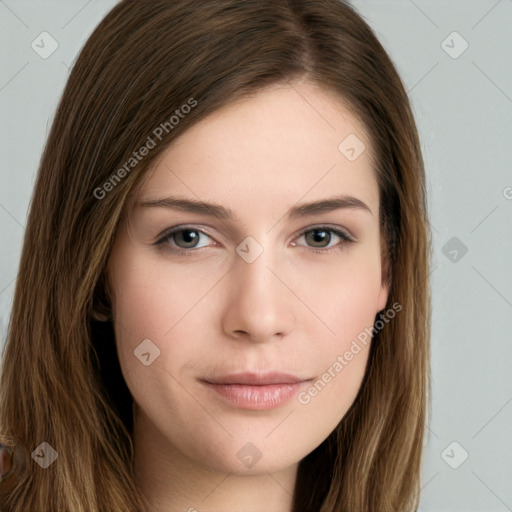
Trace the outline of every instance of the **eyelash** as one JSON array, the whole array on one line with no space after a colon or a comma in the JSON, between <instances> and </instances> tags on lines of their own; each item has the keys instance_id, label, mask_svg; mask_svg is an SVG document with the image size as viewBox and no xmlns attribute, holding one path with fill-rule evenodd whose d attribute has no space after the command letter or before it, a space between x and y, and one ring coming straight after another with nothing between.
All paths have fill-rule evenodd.
<instances>
[{"instance_id":1,"label":"eyelash","mask_svg":"<svg viewBox=\"0 0 512 512\"><path fill-rule=\"evenodd\" d=\"M166 250L170 251L174 254L181 256L191 256L207 247L185 249L173 247L168 244L168 242L174 234L187 230L199 232L211 238L213 238L209 233L201 229L191 226L182 225L172 228L163 235L154 245ZM325 248L310 248L314 253L325 254L336 252L347 248L348 244L355 242L353 238L344 231L333 227L320 225L308 228L299 233L298 238L311 231L320 230L333 233L341 239L341 242L333 247Z\"/></svg>"}]
</instances>

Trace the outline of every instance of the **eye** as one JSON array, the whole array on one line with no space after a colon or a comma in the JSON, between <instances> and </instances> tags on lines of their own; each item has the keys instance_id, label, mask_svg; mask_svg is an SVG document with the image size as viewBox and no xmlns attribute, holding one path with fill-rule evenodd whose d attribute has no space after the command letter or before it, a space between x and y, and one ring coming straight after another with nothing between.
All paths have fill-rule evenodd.
<instances>
[{"instance_id":1,"label":"eye","mask_svg":"<svg viewBox=\"0 0 512 512\"><path fill-rule=\"evenodd\" d=\"M302 232L299 239L304 238L309 247L316 249L314 252L324 253L336 250L343 249L346 245L355 241L349 234L339 229L326 226L320 226L311 228ZM291 245L298 245L294 243Z\"/></svg>"},{"instance_id":2,"label":"eye","mask_svg":"<svg viewBox=\"0 0 512 512\"><path fill-rule=\"evenodd\" d=\"M190 254L196 250L205 247L205 245L199 245L202 237L211 239L211 236L202 230L193 227L179 226L168 231L157 241L155 245L160 246L164 246L170 250L182 254Z\"/></svg>"},{"instance_id":3,"label":"eye","mask_svg":"<svg viewBox=\"0 0 512 512\"><path fill-rule=\"evenodd\" d=\"M205 242L209 239L213 240L212 236L203 230L192 226L177 226L167 231L155 244L179 255L191 255L206 247L214 244L201 243L201 238ZM299 235L298 240L305 238L306 244L299 244L292 242L292 246L300 245L311 248L314 252L326 254L330 252L344 249L350 243L355 242L355 239L349 234L342 230L328 226L320 226L306 229Z\"/></svg>"}]
</instances>

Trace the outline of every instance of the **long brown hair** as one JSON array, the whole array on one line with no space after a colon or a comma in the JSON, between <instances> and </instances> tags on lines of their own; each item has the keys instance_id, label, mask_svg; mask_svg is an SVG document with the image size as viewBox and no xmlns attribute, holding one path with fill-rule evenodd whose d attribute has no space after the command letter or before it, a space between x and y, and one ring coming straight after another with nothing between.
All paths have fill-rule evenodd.
<instances>
[{"instance_id":1,"label":"long brown hair","mask_svg":"<svg viewBox=\"0 0 512 512\"><path fill-rule=\"evenodd\" d=\"M132 400L119 368L111 322L97 322L90 311L109 312L109 290L105 268L115 236L132 199L158 157L181 133L220 107L255 94L265 86L306 77L346 104L367 129L374 153L373 164L380 191L380 217L390 290L388 304L401 304L402 312L374 335L364 381L355 402L329 438L300 462L294 497L295 512L404 512L418 509L422 443L429 402L430 289L428 279L430 248L424 171L418 135L407 94L393 64L369 26L351 5L338 0L121 0L95 29L76 60L57 110L42 158L31 202L0 379L0 442L11 448L16 469L0 486L0 509L5 512L142 512L148 506L133 476ZM59 454L56 462L43 470L30 455L45 441ZM134 160L134 153L149 143L149 136L155 144L143 158Z\"/></svg>"}]
</instances>

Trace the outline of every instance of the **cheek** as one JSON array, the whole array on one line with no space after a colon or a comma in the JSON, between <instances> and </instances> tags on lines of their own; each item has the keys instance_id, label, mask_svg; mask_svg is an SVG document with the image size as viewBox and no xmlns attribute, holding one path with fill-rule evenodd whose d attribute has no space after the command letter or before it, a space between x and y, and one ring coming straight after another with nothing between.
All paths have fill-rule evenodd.
<instances>
[{"instance_id":1,"label":"cheek","mask_svg":"<svg viewBox=\"0 0 512 512\"><path fill-rule=\"evenodd\" d=\"M318 329L321 325L317 322L317 331L323 335L325 352L330 352L345 349L345 344L366 328L372 326L378 309L379 296L381 292L381 264L378 246L374 246L344 254L337 260L330 259L329 264L312 266L307 270L303 268L301 295L323 324L323 328Z\"/></svg>"},{"instance_id":2,"label":"cheek","mask_svg":"<svg viewBox=\"0 0 512 512\"><path fill-rule=\"evenodd\" d=\"M117 352L124 379L136 403L151 418L160 418L167 414L179 412L180 419L173 428L177 436L186 436L186 428L179 425L187 425L197 420L192 413L190 395L182 385L183 374L201 359L202 352L197 337L193 335L204 321L197 320L201 299L215 282L210 279L167 264L156 261L140 251L125 250L112 272L112 284L115 291L114 312L114 324Z\"/></svg>"},{"instance_id":3,"label":"cheek","mask_svg":"<svg viewBox=\"0 0 512 512\"><path fill-rule=\"evenodd\" d=\"M324 420L324 425L334 428L353 402L359 390L364 376L370 348L372 331L377 310L377 303L381 287L381 275L380 260L376 251L360 252L357 258L345 259L347 265L335 265L329 273L319 272L314 280L307 278L308 285L303 288L303 297L307 297L310 306L317 314L317 318L303 327L309 332L307 350L302 356L305 361L314 361L317 378L298 398L300 403L306 407L311 415L316 415Z\"/></svg>"},{"instance_id":4,"label":"cheek","mask_svg":"<svg viewBox=\"0 0 512 512\"><path fill-rule=\"evenodd\" d=\"M115 292L115 298L113 312L117 347L120 360L130 370L139 362L134 356L134 352L143 340L150 339L162 352L164 343L172 339L173 352L186 353L188 349L192 351L190 344L190 333L186 339L177 335L185 324L189 325L192 317L196 328L202 320L197 317L198 307L218 278L214 273L201 274L191 265L178 266L169 264L163 257L155 258L142 251L131 251L126 247L120 247L124 258L116 258L116 266L112 268L112 285Z\"/></svg>"},{"instance_id":5,"label":"cheek","mask_svg":"<svg viewBox=\"0 0 512 512\"><path fill-rule=\"evenodd\" d=\"M373 286L362 286L360 281L358 287L351 289L352 294L347 290L338 292L324 311L324 321L334 333L316 327L316 331L326 333L322 336L312 335L308 337L312 342L303 354L302 359L309 362L310 367L314 367L316 377L309 387L298 395L298 402L303 408L303 415L311 425L310 435L314 438L325 438L338 425L354 401L359 391L364 377L371 344L371 329L376 313L372 299ZM311 333L315 332L315 327L311 326Z\"/></svg>"}]
</instances>

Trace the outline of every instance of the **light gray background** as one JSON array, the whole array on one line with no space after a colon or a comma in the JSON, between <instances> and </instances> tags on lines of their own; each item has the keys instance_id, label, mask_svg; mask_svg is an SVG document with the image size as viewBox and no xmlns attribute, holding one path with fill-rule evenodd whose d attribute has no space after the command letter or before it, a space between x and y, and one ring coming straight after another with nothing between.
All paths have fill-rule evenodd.
<instances>
[{"instance_id":1,"label":"light gray background","mask_svg":"<svg viewBox=\"0 0 512 512\"><path fill-rule=\"evenodd\" d=\"M510 323L512 308L512 176L510 153L512 129L512 1L359 0L352 2L371 25L396 64L410 95L421 136L427 173L434 248L432 269L433 307L432 358L433 385L432 413L423 469L421 512L462 511L495 512L512 511L512 356ZM74 58L91 31L115 2L102 0L76 1L0 1L0 37L1 59L0 90L0 151L1 157L0 192L0 335L3 348L29 203L40 156L56 107ZM30 46L46 30L60 45L52 55L43 60Z\"/></svg>"}]
</instances>

